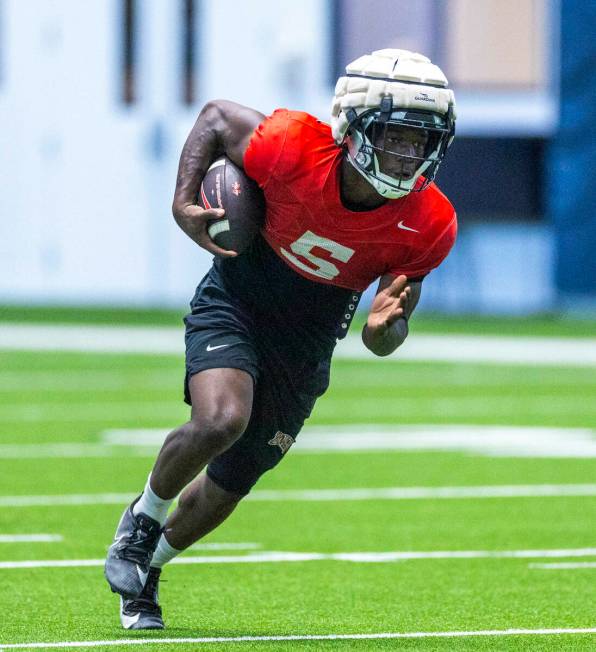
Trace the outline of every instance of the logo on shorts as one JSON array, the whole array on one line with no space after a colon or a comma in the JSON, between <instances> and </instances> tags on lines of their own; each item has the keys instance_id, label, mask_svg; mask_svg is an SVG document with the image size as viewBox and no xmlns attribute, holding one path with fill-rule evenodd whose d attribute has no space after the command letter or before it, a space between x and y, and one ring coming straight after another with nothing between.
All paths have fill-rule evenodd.
<instances>
[{"instance_id":1,"label":"logo on shorts","mask_svg":"<svg viewBox=\"0 0 596 652\"><path fill-rule=\"evenodd\" d=\"M282 452L282 455L286 453L295 441L293 437L280 431L277 431L272 439L268 441L268 444L272 446L279 446Z\"/></svg>"},{"instance_id":2,"label":"logo on shorts","mask_svg":"<svg viewBox=\"0 0 596 652\"><path fill-rule=\"evenodd\" d=\"M223 348L229 346L229 344L224 344L213 346L210 344L208 344L206 348L206 351L210 352L215 350Z\"/></svg>"}]
</instances>

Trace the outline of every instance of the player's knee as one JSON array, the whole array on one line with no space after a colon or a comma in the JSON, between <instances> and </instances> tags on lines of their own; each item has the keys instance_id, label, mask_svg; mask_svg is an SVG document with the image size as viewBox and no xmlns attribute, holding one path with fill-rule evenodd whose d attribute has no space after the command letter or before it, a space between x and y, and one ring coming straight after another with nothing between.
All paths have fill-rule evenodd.
<instances>
[{"instance_id":1,"label":"player's knee","mask_svg":"<svg viewBox=\"0 0 596 652\"><path fill-rule=\"evenodd\" d=\"M239 411L233 409L229 409L224 412L196 417L190 422L192 437L198 446L203 447L207 447L213 455L218 454L231 446L244 432L248 424L248 416Z\"/></svg>"}]
</instances>

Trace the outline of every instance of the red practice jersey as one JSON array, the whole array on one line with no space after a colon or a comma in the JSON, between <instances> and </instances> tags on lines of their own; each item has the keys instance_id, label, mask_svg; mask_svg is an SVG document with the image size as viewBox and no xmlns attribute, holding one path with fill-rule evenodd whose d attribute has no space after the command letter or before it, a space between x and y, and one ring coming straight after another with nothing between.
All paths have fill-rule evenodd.
<instances>
[{"instance_id":1,"label":"red practice jersey","mask_svg":"<svg viewBox=\"0 0 596 652\"><path fill-rule=\"evenodd\" d=\"M370 211L351 211L342 204L340 196L340 166L343 151L334 143L330 127L307 113L278 109L261 123L252 136L244 157L244 170L264 191L267 207L263 236L279 257L297 272L308 279L360 291L364 290L377 278L386 274L398 275L404 274L411 278L421 277L440 264L452 247L456 237L457 223L454 208L434 183L422 192L415 192Z\"/></svg>"}]
</instances>

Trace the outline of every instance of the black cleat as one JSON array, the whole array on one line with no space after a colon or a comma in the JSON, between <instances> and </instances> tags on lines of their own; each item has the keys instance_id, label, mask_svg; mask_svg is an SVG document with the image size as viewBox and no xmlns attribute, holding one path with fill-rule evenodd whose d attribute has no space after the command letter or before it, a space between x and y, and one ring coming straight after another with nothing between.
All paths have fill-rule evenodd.
<instances>
[{"instance_id":1,"label":"black cleat","mask_svg":"<svg viewBox=\"0 0 596 652\"><path fill-rule=\"evenodd\" d=\"M157 568L150 568L146 584L141 594L136 599L126 599L121 597L120 602L120 618L123 628L129 630L137 630L164 629L161 608L158 603L158 585L161 569Z\"/></svg>"},{"instance_id":2,"label":"black cleat","mask_svg":"<svg viewBox=\"0 0 596 652\"><path fill-rule=\"evenodd\" d=\"M104 570L105 576L113 592L119 593L125 599L137 598L142 592L148 577L151 559L157 546L162 529L159 522L142 513L134 515L132 511L135 501L125 511L118 526L113 543L109 548Z\"/></svg>"}]
</instances>

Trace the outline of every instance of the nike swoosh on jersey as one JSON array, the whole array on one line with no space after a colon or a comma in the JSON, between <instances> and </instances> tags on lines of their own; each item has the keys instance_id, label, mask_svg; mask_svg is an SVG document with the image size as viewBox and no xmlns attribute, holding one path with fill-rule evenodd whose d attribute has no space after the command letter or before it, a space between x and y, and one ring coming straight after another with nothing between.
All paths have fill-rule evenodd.
<instances>
[{"instance_id":1,"label":"nike swoosh on jersey","mask_svg":"<svg viewBox=\"0 0 596 652\"><path fill-rule=\"evenodd\" d=\"M209 345L207 345L206 350L208 352L223 348L229 346L229 344L225 344L213 346Z\"/></svg>"},{"instance_id":2,"label":"nike swoosh on jersey","mask_svg":"<svg viewBox=\"0 0 596 652\"><path fill-rule=\"evenodd\" d=\"M397 225L400 229L414 232L419 233L419 231L415 229L404 225L402 220Z\"/></svg>"}]
</instances>

